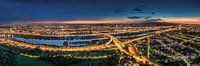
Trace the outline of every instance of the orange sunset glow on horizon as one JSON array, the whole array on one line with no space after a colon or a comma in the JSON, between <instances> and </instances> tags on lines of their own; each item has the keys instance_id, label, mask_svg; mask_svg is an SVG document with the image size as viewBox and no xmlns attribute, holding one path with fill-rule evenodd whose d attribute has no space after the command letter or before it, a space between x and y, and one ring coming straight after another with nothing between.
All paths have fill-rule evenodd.
<instances>
[{"instance_id":1,"label":"orange sunset glow on horizon","mask_svg":"<svg viewBox=\"0 0 200 66\"><path fill-rule=\"evenodd\" d=\"M200 24L200 18L164 18L164 20L163 18L164 22L172 23L185 24Z\"/></svg>"},{"instance_id":2,"label":"orange sunset glow on horizon","mask_svg":"<svg viewBox=\"0 0 200 66\"><path fill-rule=\"evenodd\" d=\"M146 22L146 20L142 19L109 19L107 20L73 20L59 21L35 21L37 22L33 21L32 23L40 23L47 24L56 23L71 24L108 24L123 23L135 23ZM200 24L200 19L198 18L162 18L162 21L158 21L161 22L171 23L182 24Z\"/></svg>"},{"instance_id":3,"label":"orange sunset glow on horizon","mask_svg":"<svg viewBox=\"0 0 200 66\"><path fill-rule=\"evenodd\" d=\"M123 19L112 19L108 20L73 20L59 21L43 21L31 22L34 23L41 23L45 24L52 23L57 23L70 24L108 24L121 23L136 23L144 21L145 20L137 20Z\"/></svg>"}]
</instances>

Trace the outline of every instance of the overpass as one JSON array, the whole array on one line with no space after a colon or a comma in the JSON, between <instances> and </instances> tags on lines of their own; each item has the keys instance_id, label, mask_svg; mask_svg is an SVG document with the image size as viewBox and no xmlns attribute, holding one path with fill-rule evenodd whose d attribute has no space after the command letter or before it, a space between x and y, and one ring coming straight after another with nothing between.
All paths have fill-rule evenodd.
<instances>
[{"instance_id":1,"label":"overpass","mask_svg":"<svg viewBox=\"0 0 200 66\"><path fill-rule=\"evenodd\" d=\"M125 45L123 43L119 41L116 37L109 35L111 34L106 34L95 32L97 34L106 36L110 38L111 40L112 38L112 42L116 45L114 46L118 46L117 47L121 52L126 54L134 58L137 63L140 63L145 64L149 62L149 60L143 56L135 55L129 52L125 49L124 49L122 45Z\"/></svg>"}]
</instances>

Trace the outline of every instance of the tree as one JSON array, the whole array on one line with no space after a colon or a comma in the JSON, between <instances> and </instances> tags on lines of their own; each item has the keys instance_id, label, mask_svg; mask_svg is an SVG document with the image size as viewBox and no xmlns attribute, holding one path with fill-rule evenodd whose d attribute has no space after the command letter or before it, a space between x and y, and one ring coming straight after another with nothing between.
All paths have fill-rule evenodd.
<instances>
[{"instance_id":1,"label":"tree","mask_svg":"<svg viewBox=\"0 0 200 66\"><path fill-rule=\"evenodd\" d=\"M16 66L16 54L1 48L0 49L0 66Z\"/></svg>"}]
</instances>

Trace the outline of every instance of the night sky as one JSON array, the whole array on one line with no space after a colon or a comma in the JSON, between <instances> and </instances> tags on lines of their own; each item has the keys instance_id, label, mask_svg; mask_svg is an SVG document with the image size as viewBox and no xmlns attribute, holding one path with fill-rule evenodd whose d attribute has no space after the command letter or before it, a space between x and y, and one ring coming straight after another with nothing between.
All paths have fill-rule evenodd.
<instances>
[{"instance_id":1,"label":"night sky","mask_svg":"<svg viewBox=\"0 0 200 66\"><path fill-rule=\"evenodd\" d=\"M162 19L166 21L173 22L188 22L192 23L192 22L196 23L200 23L200 0L0 0L0 22L12 22L12 23L21 21L26 22L48 21L55 21L53 22L60 21L70 21L79 20L77 21L85 20L89 20L93 22L98 21L104 20L118 21L125 20L124 22L127 20L136 20L140 19L143 20ZM133 18L128 18L131 17Z\"/></svg>"}]
</instances>

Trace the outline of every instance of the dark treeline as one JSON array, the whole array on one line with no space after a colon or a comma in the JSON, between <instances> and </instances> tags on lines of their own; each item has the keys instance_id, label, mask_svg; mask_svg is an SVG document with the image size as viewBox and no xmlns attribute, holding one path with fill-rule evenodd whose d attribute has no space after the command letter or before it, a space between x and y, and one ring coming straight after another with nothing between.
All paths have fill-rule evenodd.
<instances>
[{"instance_id":1,"label":"dark treeline","mask_svg":"<svg viewBox=\"0 0 200 66\"><path fill-rule=\"evenodd\" d=\"M16 62L16 58L17 54L10 51L6 50L6 48L2 47L0 47L0 66L17 66Z\"/></svg>"},{"instance_id":2,"label":"dark treeline","mask_svg":"<svg viewBox=\"0 0 200 66\"><path fill-rule=\"evenodd\" d=\"M92 66L90 65L95 66L116 66L116 65L118 62L119 57L118 56L116 53L115 51L96 51L86 52L88 51L84 52L60 52L58 51L56 52L42 51L38 49L32 49L17 47L11 46L0 44L0 47L6 48L7 51L12 51L8 53L10 54L8 54L1 56L3 54L1 51L0 59L2 58L7 60L2 64L8 64L9 62L9 65L1 65L2 63L0 60L0 64L1 62L0 66L15 66L16 64L15 57L16 55L21 53L31 55L39 56L39 59L42 60L50 62L57 66L64 66L77 65L78 63L78 66ZM116 55L111 56L111 57L99 59L93 59L89 58L85 59L80 59L73 57L74 56L78 56L82 57L89 56L98 56L105 55L109 55L111 54L116 54ZM68 54L72 55L73 56L66 57L62 56L64 55L68 55ZM15 52L17 53L12 53ZM4 57L7 56L9 57ZM3 49L2 51L4 51Z\"/></svg>"}]
</instances>

